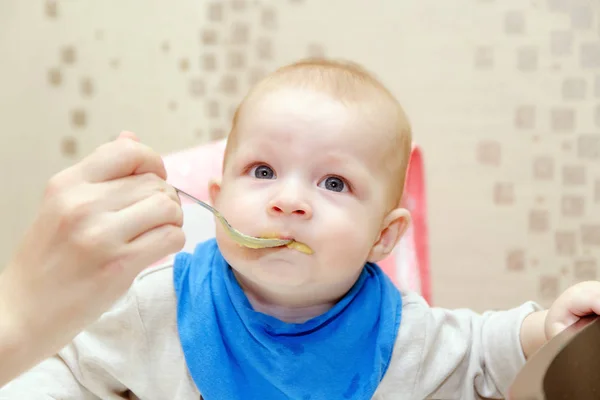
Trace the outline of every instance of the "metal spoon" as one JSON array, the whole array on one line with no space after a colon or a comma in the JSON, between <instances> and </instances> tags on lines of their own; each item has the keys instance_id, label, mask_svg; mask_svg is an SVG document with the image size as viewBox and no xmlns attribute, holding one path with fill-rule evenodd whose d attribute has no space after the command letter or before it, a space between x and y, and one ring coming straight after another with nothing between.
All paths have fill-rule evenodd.
<instances>
[{"instance_id":1,"label":"metal spoon","mask_svg":"<svg viewBox=\"0 0 600 400\"><path fill-rule=\"evenodd\" d=\"M255 249L277 247L288 245L293 240L259 238L243 234L231 226L219 211L218 211L208 204L181 190L174 187L177 192L187 197L211 212L215 215L226 229L231 238L237 243L246 247Z\"/></svg>"}]
</instances>

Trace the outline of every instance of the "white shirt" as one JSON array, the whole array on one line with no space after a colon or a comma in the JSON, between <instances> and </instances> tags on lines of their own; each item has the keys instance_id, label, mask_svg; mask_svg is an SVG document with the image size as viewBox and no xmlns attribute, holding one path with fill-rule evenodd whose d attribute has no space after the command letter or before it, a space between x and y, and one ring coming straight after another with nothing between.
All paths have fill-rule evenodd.
<instances>
[{"instance_id":1,"label":"white shirt","mask_svg":"<svg viewBox=\"0 0 600 400\"><path fill-rule=\"evenodd\" d=\"M28 372L0 389L0 399L21 400L92 400L140 399L145 400L198 400L201 395L188 372L177 331L176 304L171 265L150 268L138 276L128 293L95 323L79 335L55 357L46 360ZM539 308L535 303L528 303L508 311L488 312L480 315L468 310L450 310L429 307L419 295L412 293L403 293L402 318L390 365L372 400L421 399L460 399L503 398L517 373L525 362L519 338L520 327L525 316Z\"/></svg>"}]
</instances>

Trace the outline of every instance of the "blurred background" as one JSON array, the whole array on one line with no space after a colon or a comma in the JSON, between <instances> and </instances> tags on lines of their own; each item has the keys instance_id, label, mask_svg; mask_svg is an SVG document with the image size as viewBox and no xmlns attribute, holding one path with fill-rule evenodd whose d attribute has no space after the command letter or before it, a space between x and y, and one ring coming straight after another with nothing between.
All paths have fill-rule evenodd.
<instances>
[{"instance_id":1,"label":"blurred background","mask_svg":"<svg viewBox=\"0 0 600 400\"><path fill-rule=\"evenodd\" d=\"M566 287L578 281L597 278L600 249L600 0L465 0L443 1L277 0L216 0L171 2L150 0L88 1L62 0L0 0L0 174L2 185L0 200L0 265L4 264L27 226L32 221L47 179L127 129L136 132L144 142L165 154L226 137L234 108L252 83L276 67L310 55L350 59L374 72L396 94L412 121L415 141L424 149L433 303L447 307L468 307L478 310L511 307L530 298L547 305Z\"/></svg>"}]
</instances>

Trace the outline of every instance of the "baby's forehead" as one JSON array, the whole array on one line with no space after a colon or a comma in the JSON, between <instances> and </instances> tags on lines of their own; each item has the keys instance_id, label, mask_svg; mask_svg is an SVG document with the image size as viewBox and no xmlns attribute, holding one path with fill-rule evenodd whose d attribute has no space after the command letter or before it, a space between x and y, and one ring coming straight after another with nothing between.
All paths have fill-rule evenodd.
<instances>
[{"instance_id":1,"label":"baby's forehead","mask_svg":"<svg viewBox=\"0 0 600 400\"><path fill-rule=\"evenodd\" d=\"M348 111L352 112L356 122L368 122L373 125L368 130L375 131L387 130L396 127L410 136L410 130L407 119L399 103L389 90L375 77L365 69L355 63L326 60L304 60L278 69L254 86L239 106L233 122L233 128L235 129L239 115L261 103L267 98L287 97L293 90L306 92L327 97L331 102L336 102L345 106ZM325 110L307 109L307 116L314 114L320 117ZM260 110L268 113L268 110ZM322 101L319 106L322 107Z\"/></svg>"},{"instance_id":2,"label":"baby's forehead","mask_svg":"<svg viewBox=\"0 0 600 400\"><path fill-rule=\"evenodd\" d=\"M392 139L395 130L408 124L395 105L380 97L370 96L349 100L317 88L288 86L255 93L248 97L239 108L234 121L234 130L241 130L249 125L254 125L259 123L270 124L290 122L322 125L323 127L330 126L332 130L339 128L340 123L347 125L345 129L349 135L358 131L363 136L368 136L371 141ZM258 132L251 131L246 133L254 134Z\"/></svg>"},{"instance_id":3,"label":"baby's forehead","mask_svg":"<svg viewBox=\"0 0 600 400\"><path fill-rule=\"evenodd\" d=\"M247 103L239 114L232 134L236 137L236 141L250 142L275 140L284 145L310 141L311 144L321 143L328 148L332 147L361 155L366 152L369 156L381 156L388 147L393 146L398 123L396 116L377 107L368 104L346 103L329 95L320 92L301 89L286 89L271 92L252 99Z\"/></svg>"}]
</instances>

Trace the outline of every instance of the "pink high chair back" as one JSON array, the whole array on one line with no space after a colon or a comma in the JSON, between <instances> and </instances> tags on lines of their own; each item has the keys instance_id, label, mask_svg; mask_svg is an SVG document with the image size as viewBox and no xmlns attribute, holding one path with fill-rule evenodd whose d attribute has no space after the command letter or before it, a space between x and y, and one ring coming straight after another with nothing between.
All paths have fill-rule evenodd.
<instances>
[{"instance_id":1,"label":"pink high chair back","mask_svg":"<svg viewBox=\"0 0 600 400\"><path fill-rule=\"evenodd\" d=\"M428 252L428 241L426 221L426 203L422 154L418 146L413 146L407 175L404 199L404 206L410 210L412 217L412 224L390 256L378 263L400 289L418 292L431 304L431 295ZM221 140L164 156L164 160L168 175L168 182L204 201L209 201L208 188L209 179L220 177L226 140ZM189 200L182 198L182 205L184 212L184 230L186 234L186 244L183 251L192 251L197 243L213 237L215 227L212 215L202 208L194 205Z\"/></svg>"}]
</instances>

